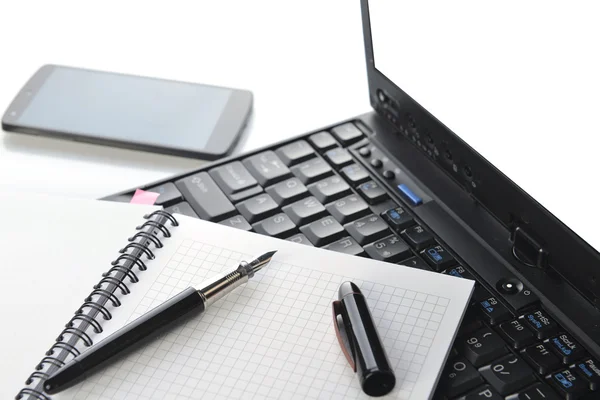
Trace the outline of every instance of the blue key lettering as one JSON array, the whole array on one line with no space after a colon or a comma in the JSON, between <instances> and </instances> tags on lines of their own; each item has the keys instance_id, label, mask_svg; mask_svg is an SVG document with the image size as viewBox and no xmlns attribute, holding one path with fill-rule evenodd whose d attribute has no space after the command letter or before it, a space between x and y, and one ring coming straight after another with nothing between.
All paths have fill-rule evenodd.
<instances>
[{"instance_id":1,"label":"blue key lettering","mask_svg":"<svg viewBox=\"0 0 600 400\"><path fill-rule=\"evenodd\" d=\"M541 322L537 320L533 314L529 314L531 315L528 315L528 320L529 318L530 322L536 326L536 328L542 328L542 326Z\"/></svg>"},{"instance_id":2,"label":"blue key lettering","mask_svg":"<svg viewBox=\"0 0 600 400\"><path fill-rule=\"evenodd\" d=\"M564 354L567 355L569 355L573 352L561 343L561 341L557 338L555 338L554 337L553 342L558 349Z\"/></svg>"},{"instance_id":3,"label":"blue key lettering","mask_svg":"<svg viewBox=\"0 0 600 400\"><path fill-rule=\"evenodd\" d=\"M439 262L442 260L442 256L440 255L436 249L432 248L427 251L430 256L435 260L433 261Z\"/></svg>"},{"instance_id":4,"label":"blue key lettering","mask_svg":"<svg viewBox=\"0 0 600 400\"><path fill-rule=\"evenodd\" d=\"M578 366L580 369L586 376L591 377L593 376L593 372L588 369L587 365L583 364L585 363L580 363Z\"/></svg>"},{"instance_id":5,"label":"blue key lettering","mask_svg":"<svg viewBox=\"0 0 600 400\"><path fill-rule=\"evenodd\" d=\"M462 278L462 276L456 269L452 269L449 274L454 276Z\"/></svg>"},{"instance_id":6,"label":"blue key lettering","mask_svg":"<svg viewBox=\"0 0 600 400\"><path fill-rule=\"evenodd\" d=\"M489 302L490 301L484 300L486 301L482 301L481 304L489 313L492 313L494 309Z\"/></svg>"},{"instance_id":7,"label":"blue key lettering","mask_svg":"<svg viewBox=\"0 0 600 400\"><path fill-rule=\"evenodd\" d=\"M559 373L555 375L555 376L559 383L565 388L569 388L573 386L573 384L561 373Z\"/></svg>"},{"instance_id":8,"label":"blue key lettering","mask_svg":"<svg viewBox=\"0 0 600 400\"><path fill-rule=\"evenodd\" d=\"M395 210L392 210L390 213L391 218L397 220L395 219L399 219L401 218L399 213Z\"/></svg>"}]
</instances>

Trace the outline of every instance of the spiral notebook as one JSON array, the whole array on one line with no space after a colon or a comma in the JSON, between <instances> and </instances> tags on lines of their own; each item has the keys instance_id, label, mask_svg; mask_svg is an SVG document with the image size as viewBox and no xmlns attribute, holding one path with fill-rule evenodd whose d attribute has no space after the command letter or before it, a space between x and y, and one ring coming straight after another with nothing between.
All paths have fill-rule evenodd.
<instances>
[{"instance_id":1,"label":"spiral notebook","mask_svg":"<svg viewBox=\"0 0 600 400\"><path fill-rule=\"evenodd\" d=\"M366 295L398 382L387 398L417 400L431 398L473 289L472 281L319 249L162 211L149 206L70 200L65 207L53 198L50 218L39 211L33 216L13 216L9 223L29 225L30 230L9 234L6 226L0 228L1 239L30 241L9 254L32 250L45 240L44 251L54 247L54 253L45 255L54 265L31 265L42 256L23 257L24 273L14 272L12 282L11 303L2 295L2 313L11 304L25 302L29 312L4 326L3 339L12 344L7 354L16 360L16 367L1 365L0 387L2 398L45 399L195 399L199 398L270 399L366 398L337 341L330 304L336 299L338 285L349 279L358 284ZM272 262L249 282L210 307L204 314L184 322L146 345L127 354L77 386L51 397L41 390L45 377L94 343L190 285L198 285L211 276L236 267L239 262L269 250L278 250ZM55 286L35 281L38 269L53 282Z\"/></svg>"}]
</instances>

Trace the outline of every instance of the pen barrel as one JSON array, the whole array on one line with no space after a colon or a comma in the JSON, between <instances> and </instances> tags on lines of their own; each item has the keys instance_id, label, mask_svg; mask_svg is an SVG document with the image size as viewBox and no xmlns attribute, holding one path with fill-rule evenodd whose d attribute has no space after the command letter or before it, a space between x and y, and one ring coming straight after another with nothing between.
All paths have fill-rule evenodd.
<instances>
[{"instance_id":1,"label":"pen barrel","mask_svg":"<svg viewBox=\"0 0 600 400\"><path fill-rule=\"evenodd\" d=\"M204 302L202 298L194 288L190 287L143 315L139 317L121 329L108 336L94 346L93 351L82 353L77 359L81 367L85 370L92 367L96 367L126 349L130 348L139 342L151 335L157 336L162 333L161 329L171 325L180 318L189 314L193 311L196 314L203 312L205 308Z\"/></svg>"},{"instance_id":2,"label":"pen barrel","mask_svg":"<svg viewBox=\"0 0 600 400\"><path fill-rule=\"evenodd\" d=\"M219 274L203 284L202 288L197 291L204 298L206 308L235 289L249 280L247 272L241 268L238 269L224 276Z\"/></svg>"},{"instance_id":3,"label":"pen barrel","mask_svg":"<svg viewBox=\"0 0 600 400\"><path fill-rule=\"evenodd\" d=\"M364 391L371 396L380 396L389 392L395 386L395 377L368 306L365 298L361 292L354 292L344 296L342 300L344 304L346 316L350 326L349 336L354 348L354 359L359 380Z\"/></svg>"}]
</instances>

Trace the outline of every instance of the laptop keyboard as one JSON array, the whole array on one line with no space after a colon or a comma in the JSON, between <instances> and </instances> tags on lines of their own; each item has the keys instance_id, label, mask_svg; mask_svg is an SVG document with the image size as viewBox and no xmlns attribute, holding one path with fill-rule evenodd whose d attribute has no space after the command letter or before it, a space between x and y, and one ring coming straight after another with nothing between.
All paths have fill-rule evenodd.
<instances>
[{"instance_id":1,"label":"laptop keyboard","mask_svg":"<svg viewBox=\"0 0 600 400\"><path fill-rule=\"evenodd\" d=\"M435 395L436 399L467 400L488 399L529 400L588 399L597 398L600 387L600 363L589 355L538 303L515 312L499 295L488 290L471 267L460 262L453 256L452 251L412 214L408 205L418 205L422 201L406 184L399 188L400 196L387 190L362 163L379 170L383 164L381 159L372 157L372 147L361 130L353 123L345 123L326 131L308 135L291 143L204 170L174 181L147 189L161 194L157 200L166 210L306 245L460 277L477 281L471 303L444 369ZM380 174L386 179L394 179L394 171L386 170ZM128 201L128 196L116 196L107 200ZM349 146L359 151L349 152Z\"/></svg>"}]
</instances>

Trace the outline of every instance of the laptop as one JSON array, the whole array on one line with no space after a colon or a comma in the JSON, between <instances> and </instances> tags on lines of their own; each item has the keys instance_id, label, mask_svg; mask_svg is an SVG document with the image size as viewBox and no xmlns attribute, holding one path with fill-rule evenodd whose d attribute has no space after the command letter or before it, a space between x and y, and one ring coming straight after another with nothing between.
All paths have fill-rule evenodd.
<instances>
[{"instance_id":1,"label":"laptop","mask_svg":"<svg viewBox=\"0 0 600 400\"><path fill-rule=\"evenodd\" d=\"M584 138L592 128L584 117L593 97L565 97L576 88L592 96L599 90L596 70L586 58L594 47L585 48L586 31L572 33L581 41L564 43L566 33L555 27L560 18L588 18L578 11L544 8L544 16L531 23L538 10L523 4L517 12L509 7L490 13L457 13L453 4L438 5L435 13L424 4L362 0L361 4L366 66L371 111L245 154L228 157L186 173L106 196L103 200L129 202L136 188L158 192L157 203L169 211L329 250L399 264L477 281L475 292L436 390L435 399L494 399L525 400L594 399L600 398L600 276L600 238L590 221L596 218L592 204L595 188L591 174L594 158ZM565 84L582 76L586 85Z\"/></svg>"}]
</instances>

